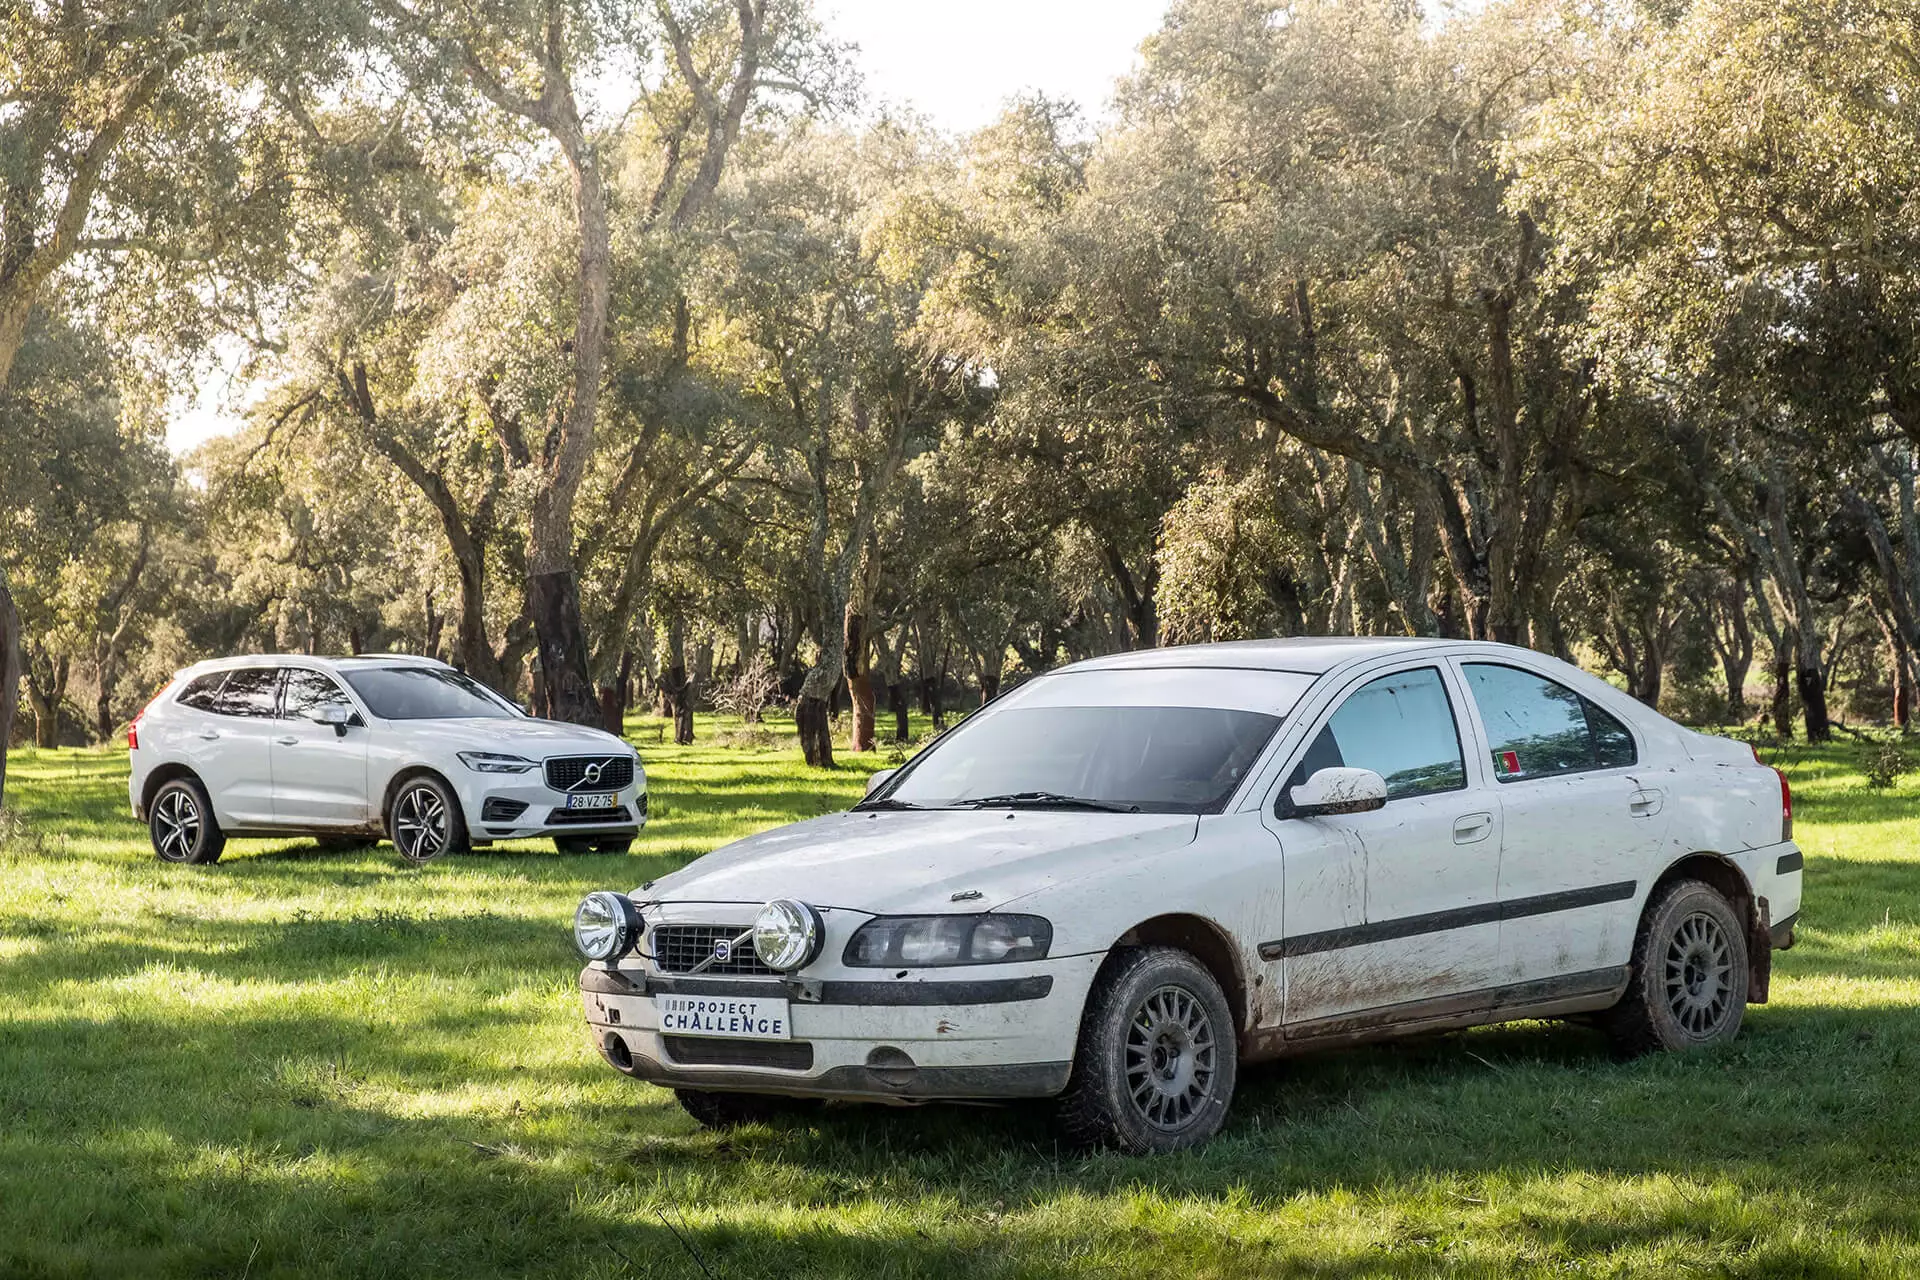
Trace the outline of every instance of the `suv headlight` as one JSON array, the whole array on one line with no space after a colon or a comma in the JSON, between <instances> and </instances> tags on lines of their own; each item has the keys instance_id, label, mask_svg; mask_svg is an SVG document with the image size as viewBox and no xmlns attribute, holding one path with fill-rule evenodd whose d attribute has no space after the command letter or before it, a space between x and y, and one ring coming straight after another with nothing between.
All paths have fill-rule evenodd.
<instances>
[{"instance_id":1,"label":"suv headlight","mask_svg":"<svg viewBox=\"0 0 1920 1280\"><path fill-rule=\"evenodd\" d=\"M799 969L816 959L824 941L824 924L817 910L810 905L789 899L779 899L767 903L756 916L751 931L755 955L769 967L786 973Z\"/></svg>"},{"instance_id":2,"label":"suv headlight","mask_svg":"<svg viewBox=\"0 0 1920 1280\"><path fill-rule=\"evenodd\" d=\"M463 751L458 753L458 758L469 768L479 772L492 773L518 774L527 772L536 767L536 762L514 755L481 751Z\"/></svg>"},{"instance_id":3,"label":"suv headlight","mask_svg":"<svg viewBox=\"0 0 1920 1280\"><path fill-rule=\"evenodd\" d=\"M574 921L575 946L585 958L594 961L611 961L627 953L638 939L644 923L637 909L627 895L605 891L588 894L576 910Z\"/></svg>"},{"instance_id":4,"label":"suv headlight","mask_svg":"<svg viewBox=\"0 0 1920 1280\"><path fill-rule=\"evenodd\" d=\"M1039 916L1008 914L875 917L857 930L847 944L842 962L853 967L927 967L1019 962L1045 959L1052 940L1051 924Z\"/></svg>"}]
</instances>

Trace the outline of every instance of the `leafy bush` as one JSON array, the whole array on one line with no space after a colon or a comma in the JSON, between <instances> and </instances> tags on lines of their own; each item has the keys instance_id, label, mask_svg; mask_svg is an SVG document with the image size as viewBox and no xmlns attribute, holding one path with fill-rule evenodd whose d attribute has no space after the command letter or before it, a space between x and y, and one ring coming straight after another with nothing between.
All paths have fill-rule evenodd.
<instances>
[{"instance_id":1,"label":"leafy bush","mask_svg":"<svg viewBox=\"0 0 1920 1280\"><path fill-rule=\"evenodd\" d=\"M1900 744L1893 742L1868 743L1861 752L1860 767L1869 788L1886 789L1894 786L1900 777L1912 770L1914 761Z\"/></svg>"},{"instance_id":2,"label":"leafy bush","mask_svg":"<svg viewBox=\"0 0 1920 1280\"><path fill-rule=\"evenodd\" d=\"M0 853L32 854L36 855L48 852L49 840L45 834L30 824L16 810L0 809Z\"/></svg>"}]
</instances>

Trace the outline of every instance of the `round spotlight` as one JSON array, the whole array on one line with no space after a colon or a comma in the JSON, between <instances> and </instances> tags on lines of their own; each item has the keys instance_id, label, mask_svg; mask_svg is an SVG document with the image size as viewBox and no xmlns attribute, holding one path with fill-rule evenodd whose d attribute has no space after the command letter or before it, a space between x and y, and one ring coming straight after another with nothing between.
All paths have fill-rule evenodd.
<instances>
[{"instance_id":1,"label":"round spotlight","mask_svg":"<svg viewBox=\"0 0 1920 1280\"><path fill-rule=\"evenodd\" d=\"M817 957L824 942L824 924L817 910L808 904L789 899L779 899L767 903L756 916L752 928L753 945L758 958L769 967L779 971L789 972L803 967Z\"/></svg>"},{"instance_id":2,"label":"round spotlight","mask_svg":"<svg viewBox=\"0 0 1920 1280\"><path fill-rule=\"evenodd\" d=\"M574 919L574 937L577 948L585 958L595 961L611 961L627 953L637 941L642 925L641 917L631 900L622 894L606 891L590 893L577 908Z\"/></svg>"}]
</instances>

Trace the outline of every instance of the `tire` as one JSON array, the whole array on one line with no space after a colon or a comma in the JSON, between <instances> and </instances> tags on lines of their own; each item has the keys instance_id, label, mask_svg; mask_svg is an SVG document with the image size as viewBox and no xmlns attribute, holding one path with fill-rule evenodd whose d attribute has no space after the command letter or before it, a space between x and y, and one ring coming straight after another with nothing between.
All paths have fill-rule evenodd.
<instances>
[{"instance_id":1,"label":"tire","mask_svg":"<svg viewBox=\"0 0 1920 1280\"><path fill-rule=\"evenodd\" d=\"M227 840L218 825L205 789L195 777L184 776L164 783L155 794L149 810L149 831L155 854L163 862L187 865L209 865L219 861Z\"/></svg>"},{"instance_id":2,"label":"tire","mask_svg":"<svg viewBox=\"0 0 1920 1280\"><path fill-rule=\"evenodd\" d=\"M1229 1110L1237 1077L1237 1038L1230 1007L1213 976L1188 953L1165 946L1118 951L1107 963L1088 1001L1070 1080L1058 1103L1057 1121L1066 1139L1077 1146L1106 1146L1131 1154L1160 1154L1198 1145L1219 1131Z\"/></svg>"},{"instance_id":3,"label":"tire","mask_svg":"<svg viewBox=\"0 0 1920 1280\"><path fill-rule=\"evenodd\" d=\"M397 852L409 863L423 864L445 854L465 852L469 846L468 834L458 800L447 785L435 775L421 774L408 779L397 788L387 816L387 830Z\"/></svg>"},{"instance_id":4,"label":"tire","mask_svg":"<svg viewBox=\"0 0 1920 1280\"><path fill-rule=\"evenodd\" d=\"M558 853L569 855L589 854L595 851L594 842L590 838L578 837L555 837L554 844Z\"/></svg>"},{"instance_id":5,"label":"tire","mask_svg":"<svg viewBox=\"0 0 1920 1280\"><path fill-rule=\"evenodd\" d=\"M1657 890L1647 906L1634 945L1629 986L1623 998L1604 1018L1603 1027L1618 1054L1631 1057L1658 1050L1694 1050L1729 1041L1741 1030L1748 993L1747 931L1734 908L1718 890L1698 880L1678 880Z\"/></svg>"},{"instance_id":6,"label":"tire","mask_svg":"<svg viewBox=\"0 0 1920 1280\"><path fill-rule=\"evenodd\" d=\"M724 1130L755 1123L771 1123L807 1114L818 1109L819 1101L814 1099L736 1092L676 1089L673 1094L683 1110L705 1129Z\"/></svg>"}]
</instances>

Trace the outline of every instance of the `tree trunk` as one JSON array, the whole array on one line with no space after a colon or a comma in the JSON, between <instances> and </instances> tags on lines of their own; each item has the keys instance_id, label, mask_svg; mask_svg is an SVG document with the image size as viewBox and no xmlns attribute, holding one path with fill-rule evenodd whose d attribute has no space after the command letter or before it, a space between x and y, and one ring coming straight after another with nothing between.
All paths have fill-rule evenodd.
<instances>
[{"instance_id":1,"label":"tree trunk","mask_svg":"<svg viewBox=\"0 0 1920 1280\"><path fill-rule=\"evenodd\" d=\"M673 720L676 744L689 745L693 742L693 716L694 682L689 674L686 662L685 621L681 615L675 614L668 624L668 653L660 681L666 712Z\"/></svg>"},{"instance_id":2,"label":"tree trunk","mask_svg":"<svg viewBox=\"0 0 1920 1280\"><path fill-rule=\"evenodd\" d=\"M602 686L600 692L603 722L602 726L605 731L619 737L624 734L624 718L629 705L634 657L632 649L628 647L622 650L618 673L613 682Z\"/></svg>"},{"instance_id":3,"label":"tree trunk","mask_svg":"<svg viewBox=\"0 0 1920 1280\"><path fill-rule=\"evenodd\" d=\"M867 633L865 616L850 607L845 614L843 631L845 647L844 665L848 696L851 704L849 748L853 753L866 753L876 750L875 706L876 702L872 673L870 638Z\"/></svg>"},{"instance_id":4,"label":"tree trunk","mask_svg":"<svg viewBox=\"0 0 1920 1280\"><path fill-rule=\"evenodd\" d=\"M888 685L888 703L895 720L894 742L902 744L909 742L911 734L909 709L906 685L903 680L898 679Z\"/></svg>"},{"instance_id":5,"label":"tree trunk","mask_svg":"<svg viewBox=\"0 0 1920 1280\"><path fill-rule=\"evenodd\" d=\"M1818 665L1808 663L1803 660L1796 668L1795 685L1801 701L1808 743L1823 743L1831 740L1832 734L1827 705L1824 675Z\"/></svg>"},{"instance_id":6,"label":"tree trunk","mask_svg":"<svg viewBox=\"0 0 1920 1280\"><path fill-rule=\"evenodd\" d=\"M834 764L829 710L826 699L803 694L795 703L795 721L805 762L809 767L830 768Z\"/></svg>"},{"instance_id":7,"label":"tree trunk","mask_svg":"<svg viewBox=\"0 0 1920 1280\"><path fill-rule=\"evenodd\" d=\"M1792 695L1791 673L1792 667L1790 654L1783 646L1775 650L1772 666L1771 718L1774 725L1776 737L1782 742L1792 741L1793 735Z\"/></svg>"},{"instance_id":8,"label":"tree trunk","mask_svg":"<svg viewBox=\"0 0 1920 1280\"><path fill-rule=\"evenodd\" d=\"M0 569L0 809L5 805L6 764L18 702L21 673L21 654L18 632L18 617L3 569Z\"/></svg>"},{"instance_id":9,"label":"tree trunk","mask_svg":"<svg viewBox=\"0 0 1920 1280\"><path fill-rule=\"evenodd\" d=\"M554 719L592 727L601 719L601 710L588 667L588 644L580 609L577 581L571 569L530 575L528 603L535 627L549 716Z\"/></svg>"}]
</instances>

